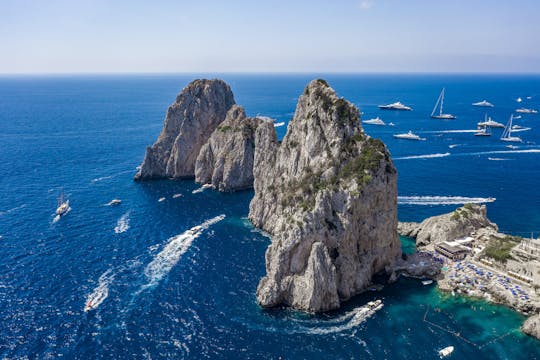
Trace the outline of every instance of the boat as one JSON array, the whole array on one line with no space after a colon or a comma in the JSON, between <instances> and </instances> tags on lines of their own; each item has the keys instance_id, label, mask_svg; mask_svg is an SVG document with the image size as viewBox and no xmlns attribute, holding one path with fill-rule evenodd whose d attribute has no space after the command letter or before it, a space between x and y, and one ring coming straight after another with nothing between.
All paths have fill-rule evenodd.
<instances>
[{"instance_id":1,"label":"boat","mask_svg":"<svg viewBox=\"0 0 540 360\"><path fill-rule=\"evenodd\" d=\"M385 105L381 105L377 106L381 109L386 110L395 110L412 111L412 108L405 105L398 101L398 102L393 103Z\"/></svg>"},{"instance_id":2,"label":"boat","mask_svg":"<svg viewBox=\"0 0 540 360\"><path fill-rule=\"evenodd\" d=\"M84 312L88 312L97 308L108 296L108 288L103 288L89 296L87 301L83 310Z\"/></svg>"},{"instance_id":3,"label":"boat","mask_svg":"<svg viewBox=\"0 0 540 360\"><path fill-rule=\"evenodd\" d=\"M406 133L393 135L394 138L410 140L426 140L425 138L421 138L421 137L413 133L411 132L413 131L409 131Z\"/></svg>"},{"instance_id":4,"label":"boat","mask_svg":"<svg viewBox=\"0 0 540 360\"><path fill-rule=\"evenodd\" d=\"M177 198L184 196L183 195L179 193L175 194L173 194L172 198L176 199Z\"/></svg>"},{"instance_id":5,"label":"boat","mask_svg":"<svg viewBox=\"0 0 540 360\"><path fill-rule=\"evenodd\" d=\"M517 149L520 147L513 145L507 145L506 148L513 149L511 150Z\"/></svg>"},{"instance_id":6,"label":"boat","mask_svg":"<svg viewBox=\"0 0 540 360\"><path fill-rule=\"evenodd\" d=\"M522 103L522 98L520 97L519 96L516 100L516 102L520 103L521 101Z\"/></svg>"},{"instance_id":7,"label":"boat","mask_svg":"<svg viewBox=\"0 0 540 360\"><path fill-rule=\"evenodd\" d=\"M427 280L423 280L422 283L424 285L429 285L433 283L433 280L429 279Z\"/></svg>"},{"instance_id":8,"label":"boat","mask_svg":"<svg viewBox=\"0 0 540 360\"><path fill-rule=\"evenodd\" d=\"M106 204L109 206L113 206L120 205L122 201L119 199L113 199L108 203Z\"/></svg>"},{"instance_id":9,"label":"boat","mask_svg":"<svg viewBox=\"0 0 540 360\"><path fill-rule=\"evenodd\" d=\"M166 200L166 198L164 197L160 197L158 200L158 202L162 202Z\"/></svg>"},{"instance_id":10,"label":"boat","mask_svg":"<svg viewBox=\"0 0 540 360\"><path fill-rule=\"evenodd\" d=\"M387 125L391 126L395 126L396 125L392 122L391 122Z\"/></svg>"},{"instance_id":11,"label":"boat","mask_svg":"<svg viewBox=\"0 0 540 360\"><path fill-rule=\"evenodd\" d=\"M474 106L485 107L494 107L494 105L486 100L482 100L482 101L471 104Z\"/></svg>"},{"instance_id":12,"label":"boat","mask_svg":"<svg viewBox=\"0 0 540 360\"><path fill-rule=\"evenodd\" d=\"M375 118L367 120L365 120L362 122L366 124L377 125L384 126L386 125L383 120L378 117Z\"/></svg>"},{"instance_id":13,"label":"boat","mask_svg":"<svg viewBox=\"0 0 540 360\"><path fill-rule=\"evenodd\" d=\"M441 358L449 356L454 350L454 348L453 346L449 346L442 349L438 351L440 358Z\"/></svg>"},{"instance_id":14,"label":"boat","mask_svg":"<svg viewBox=\"0 0 540 360\"><path fill-rule=\"evenodd\" d=\"M480 127L485 127L500 128L504 128L505 126L505 125L495 121L490 117L487 117L487 113L484 118L484 121L477 124Z\"/></svg>"},{"instance_id":15,"label":"boat","mask_svg":"<svg viewBox=\"0 0 540 360\"><path fill-rule=\"evenodd\" d=\"M513 115L511 115L510 119L502 134L500 139L503 141L510 142L522 142L522 139L518 137L514 136L512 136L512 127Z\"/></svg>"},{"instance_id":16,"label":"boat","mask_svg":"<svg viewBox=\"0 0 540 360\"><path fill-rule=\"evenodd\" d=\"M445 91L445 88L443 88L439 96L431 114L431 118L440 119L454 119L457 117L451 114L447 114L443 113L443 107ZM438 107L439 108L439 112L437 115L436 113Z\"/></svg>"},{"instance_id":17,"label":"boat","mask_svg":"<svg viewBox=\"0 0 540 360\"><path fill-rule=\"evenodd\" d=\"M531 128L529 127L525 127L518 125L513 125L512 128L512 132L518 132L531 130Z\"/></svg>"},{"instance_id":18,"label":"boat","mask_svg":"<svg viewBox=\"0 0 540 360\"><path fill-rule=\"evenodd\" d=\"M537 110L528 108L518 108L520 109L516 109L515 112L519 113L532 114L537 114L538 112Z\"/></svg>"},{"instance_id":19,"label":"boat","mask_svg":"<svg viewBox=\"0 0 540 360\"><path fill-rule=\"evenodd\" d=\"M64 192L62 188L59 198L58 196L57 208L55 212L56 215L62 216L66 214L70 209L69 202L69 200L65 200L64 196Z\"/></svg>"},{"instance_id":20,"label":"boat","mask_svg":"<svg viewBox=\"0 0 540 360\"><path fill-rule=\"evenodd\" d=\"M491 132L488 127L484 125L483 127L479 128L479 130L473 135L478 136L491 136Z\"/></svg>"},{"instance_id":21,"label":"boat","mask_svg":"<svg viewBox=\"0 0 540 360\"><path fill-rule=\"evenodd\" d=\"M190 235L194 235L202 230L202 226L196 226L192 227L189 231L188 229L188 234Z\"/></svg>"}]
</instances>

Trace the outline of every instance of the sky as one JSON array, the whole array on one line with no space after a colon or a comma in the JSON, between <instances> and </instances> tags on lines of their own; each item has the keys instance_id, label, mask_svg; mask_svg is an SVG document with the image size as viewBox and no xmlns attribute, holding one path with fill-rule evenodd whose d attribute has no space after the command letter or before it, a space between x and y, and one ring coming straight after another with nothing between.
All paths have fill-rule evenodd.
<instances>
[{"instance_id":1,"label":"sky","mask_svg":"<svg viewBox=\"0 0 540 360\"><path fill-rule=\"evenodd\" d=\"M261 0L175 0L94 0L0 0L0 74L32 73L157 73L230 72L298 72L319 73L342 72L405 72L540 73L540 0L325 0Z\"/></svg>"}]
</instances>

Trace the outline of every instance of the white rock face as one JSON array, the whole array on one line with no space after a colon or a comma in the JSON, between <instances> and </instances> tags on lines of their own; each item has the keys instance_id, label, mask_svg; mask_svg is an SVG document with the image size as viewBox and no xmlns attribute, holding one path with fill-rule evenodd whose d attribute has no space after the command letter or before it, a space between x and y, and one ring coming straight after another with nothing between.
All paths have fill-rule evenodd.
<instances>
[{"instance_id":1,"label":"white rock face","mask_svg":"<svg viewBox=\"0 0 540 360\"><path fill-rule=\"evenodd\" d=\"M203 184L211 184L220 191L227 192L249 188L253 187L253 165L255 149L255 132L260 123L264 121L258 118L247 118L242 107L234 105L229 111L225 120L213 132L206 144L202 146L195 165L195 177L197 182Z\"/></svg>"},{"instance_id":2,"label":"white rock face","mask_svg":"<svg viewBox=\"0 0 540 360\"><path fill-rule=\"evenodd\" d=\"M522 326L522 330L523 332L540 340L540 314L539 314L532 316L527 319Z\"/></svg>"},{"instance_id":3,"label":"white rock face","mask_svg":"<svg viewBox=\"0 0 540 360\"><path fill-rule=\"evenodd\" d=\"M250 205L249 217L254 224L273 235L271 244L266 253L266 274L257 288L257 299L262 306L268 307L284 304L306 311L317 312L338 308L341 302L365 290L374 274L392 266L401 253L397 230L397 173L384 144L367 136L361 128L358 110L348 101L338 98L332 88L323 80L314 80L308 85L300 98L294 115L282 144L278 144L273 124L262 123L257 129L254 162L254 183L255 195Z\"/></svg>"},{"instance_id":4,"label":"white rock face","mask_svg":"<svg viewBox=\"0 0 540 360\"><path fill-rule=\"evenodd\" d=\"M139 171L135 177L136 180L155 178L189 178L195 176L195 163L201 147L206 143L212 133L225 118L227 112L235 102L233 94L229 86L223 80L195 80L183 89L174 102L168 109L165 121L164 127L155 144L147 148L146 155Z\"/></svg>"},{"instance_id":5,"label":"white rock face","mask_svg":"<svg viewBox=\"0 0 540 360\"><path fill-rule=\"evenodd\" d=\"M400 223L398 227L399 234L415 238L418 246L424 246L433 243L437 243L445 241L452 241L461 237L468 236L474 231L481 230L485 231L492 230L495 234L498 230L497 225L489 221L485 205L468 204L450 213L428 218L420 223Z\"/></svg>"}]
</instances>

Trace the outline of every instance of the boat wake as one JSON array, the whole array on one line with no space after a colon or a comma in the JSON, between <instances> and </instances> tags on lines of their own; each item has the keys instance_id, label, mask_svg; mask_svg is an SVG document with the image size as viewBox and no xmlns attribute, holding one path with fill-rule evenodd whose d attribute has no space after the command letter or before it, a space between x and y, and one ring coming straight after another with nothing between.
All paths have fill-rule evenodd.
<instances>
[{"instance_id":1,"label":"boat wake","mask_svg":"<svg viewBox=\"0 0 540 360\"><path fill-rule=\"evenodd\" d=\"M394 158L394 160L401 160L420 159L426 159L437 158L446 157L452 155L448 152L444 153L437 153L433 154L417 155L410 156L398 157Z\"/></svg>"},{"instance_id":2,"label":"boat wake","mask_svg":"<svg viewBox=\"0 0 540 360\"><path fill-rule=\"evenodd\" d=\"M398 204L403 205L457 205L471 203L477 204L493 202L497 199L494 198L466 197L459 196L398 196Z\"/></svg>"},{"instance_id":3,"label":"boat wake","mask_svg":"<svg viewBox=\"0 0 540 360\"><path fill-rule=\"evenodd\" d=\"M134 172L131 170L127 170L125 171L124 171L110 175L96 178L92 179L91 183L95 183L110 179L123 174Z\"/></svg>"},{"instance_id":4,"label":"boat wake","mask_svg":"<svg viewBox=\"0 0 540 360\"><path fill-rule=\"evenodd\" d=\"M52 223L57 223L61 218L69 213L72 209L71 207L68 207L66 211L61 215L55 215L52 221Z\"/></svg>"},{"instance_id":5,"label":"boat wake","mask_svg":"<svg viewBox=\"0 0 540 360\"><path fill-rule=\"evenodd\" d=\"M455 154L453 155L460 156L470 156L485 155L506 154L519 154L536 153L540 153L540 149L525 149L521 150L498 150L481 152L467 153Z\"/></svg>"},{"instance_id":6,"label":"boat wake","mask_svg":"<svg viewBox=\"0 0 540 360\"><path fill-rule=\"evenodd\" d=\"M183 233L170 238L165 246L153 259L145 268L144 273L148 281L146 284L141 287L141 291L147 288L157 285L163 277L167 275L170 271L178 262L183 254L189 249L193 242L201 233L212 225L217 223L224 219L226 215L219 215L200 224L188 230Z\"/></svg>"},{"instance_id":7,"label":"boat wake","mask_svg":"<svg viewBox=\"0 0 540 360\"><path fill-rule=\"evenodd\" d=\"M130 223L129 215L129 211L128 211L119 218L115 227L114 230L115 233L118 234L125 232L130 228L129 221Z\"/></svg>"},{"instance_id":8,"label":"boat wake","mask_svg":"<svg viewBox=\"0 0 540 360\"><path fill-rule=\"evenodd\" d=\"M26 207L26 204L22 204L22 205L3 211L0 211L0 216L6 215L18 210L19 210Z\"/></svg>"},{"instance_id":9,"label":"boat wake","mask_svg":"<svg viewBox=\"0 0 540 360\"><path fill-rule=\"evenodd\" d=\"M432 131L427 131L424 133L443 133L441 134L448 133L475 133L479 130L475 129L463 129L461 130L450 130Z\"/></svg>"},{"instance_id":10,"label":"boat wake","mask_svg":"<svg viewBox=\"0 0 540 360\"><path fill-rule=\"evenodd\" d=\"M488 160L493 161L507 161L512 160L514 159L506 158L490 157L488 157Z\"/></svg>"},{"instance_id":11,"label":"boat wake","mask_svg":"<svg viewBox=\"0 0 540 360\"><path fill-rule=\"evenodd\" d=\"M114 274L111 269L109 269L101 275L98 280L98 284L91 294L88 295L87 300L85 304L84 311L87 312L95 309L99 307L108 296L108 288L110 284L114 279Z\"/></svg>"}]
</instances>

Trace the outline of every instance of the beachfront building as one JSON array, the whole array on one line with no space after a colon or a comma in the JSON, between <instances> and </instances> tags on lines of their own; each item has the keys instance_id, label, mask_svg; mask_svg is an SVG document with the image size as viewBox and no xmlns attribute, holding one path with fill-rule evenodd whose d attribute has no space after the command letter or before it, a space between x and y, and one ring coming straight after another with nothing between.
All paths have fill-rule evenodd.
<instances>
[{"instance_id":1,"label":"beachfront building","mask_svg":"<svg viewBox=\"0 0 540 360\"><path fill-rule=\"evenodd\" d=\"M465 258L471 249L455 241L450 242L446 241L440 243L435 246L435 250L439 253L453 260L460 260Z\"/></svg>"}]
</instances>

